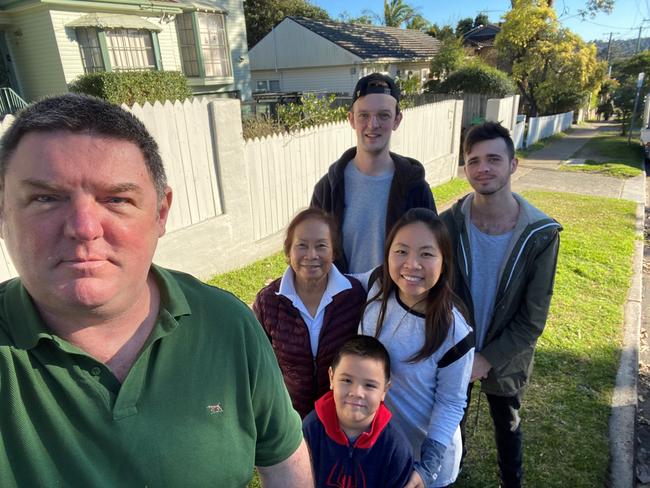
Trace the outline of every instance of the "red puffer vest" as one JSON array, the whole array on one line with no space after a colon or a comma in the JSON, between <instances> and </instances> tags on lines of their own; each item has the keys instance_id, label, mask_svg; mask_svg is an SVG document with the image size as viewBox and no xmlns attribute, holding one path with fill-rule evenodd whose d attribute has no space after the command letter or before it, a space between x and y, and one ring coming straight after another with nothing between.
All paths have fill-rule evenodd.
<instances>
[{"instance_id":1,"label":"red puffer vest","mask_svg":"<svg viewBox=\"0 0 650 488\"><path fill-rule=\"evenodd\" d=\"M270 340L284 378L285 383L295 409L303 418L314 409L314 402L329 390L328 369L336 353L345 341L356 335L366 299L366 293L359 281L346 275L353 287L334 296L332 302L325 308L322 328L320 332L316 358L312 356L309 332L299 312L288 298L276 294L279 290L281 279L275 280L259 292L253 305L253 309L258 319L264 328Z\"/></svg>"}]
</instances>

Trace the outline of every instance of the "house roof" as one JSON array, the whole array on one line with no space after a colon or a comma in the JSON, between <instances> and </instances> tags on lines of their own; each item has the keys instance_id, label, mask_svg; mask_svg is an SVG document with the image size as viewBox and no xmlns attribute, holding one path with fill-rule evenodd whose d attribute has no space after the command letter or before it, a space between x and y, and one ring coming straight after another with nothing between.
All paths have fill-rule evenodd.
<instances>
[{"instance_id":1,"label":"house roof","mask_svg":"<svg viewBox=\"0 0 650 488\"><path fill-rule=\"evenodd\" d=\"M371 25L367 24L339 23L292 16L288 18L344 49L366 60L390 58L408 60L434 57L439 52L440 42L436 39L423 32L415 30L405 30L397 28Z\"/></svg>"},{"instance_id":2,"label":"house roof","mask_svg":"<svg viewBox=\"0 0 650 488\"><path fill-rule=\"evenodd\" d=\"M465 43L485 45L493 45L496 35L500 32L501 28L495 24L488 24L486 25L480 25L467 32L463 37Z\"/></svg>"}]
</instances>

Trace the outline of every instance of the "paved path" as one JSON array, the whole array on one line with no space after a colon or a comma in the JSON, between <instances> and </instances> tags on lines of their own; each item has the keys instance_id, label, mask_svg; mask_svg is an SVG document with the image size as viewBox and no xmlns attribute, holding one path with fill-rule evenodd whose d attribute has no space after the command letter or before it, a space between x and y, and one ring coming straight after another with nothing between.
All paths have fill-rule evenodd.
<instances>
[{"instance_id":1,"label":"paved path","mask_svg":"<svg viewBox=\"0 0 650 488\"><path fill-rule=\"evenodd\" d=\"M616 128L612 123L594 123L570 131L564 138L550 142L543 148L520 160L518 169L513 176L513 190L518 193L527 190L546 190L627 199L637 202L637 232L642 236L645 207L645 174L627 180L586 173L558 171L562 163L569 159L591 138L602 132ZM641 317L643 258L643 242L641 238L637 241L634 262L634 274L625 309L624 343L612 403L612 413L610 418L610 488L633 488L635 484L635 425L636 419L639 337ZM458 176L465 176L461 168Z\"/></svg>"}]
</instances>

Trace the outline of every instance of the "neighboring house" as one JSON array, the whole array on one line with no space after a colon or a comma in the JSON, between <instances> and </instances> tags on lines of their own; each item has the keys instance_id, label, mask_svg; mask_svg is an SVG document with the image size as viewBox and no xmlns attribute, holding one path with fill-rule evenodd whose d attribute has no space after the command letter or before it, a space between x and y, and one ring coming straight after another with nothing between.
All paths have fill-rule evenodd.
<instances>
[{"instance_id":1,"label":"neighboring house","mask_svg":"<svg viewBox=\"0 0 650 488\"><path fill-rule=\"evenodd\" d=\"M0 74L0 83L11 87L28 101L68 91L68 85L81 74L99 71L146 70L182 71L187 77L192 90L197 94L220 93L250 98L250 79L243 7L241 0L202 0L198 2L187 0L78 0L0 0Z\"/></svg>"},{"instance_id":2,"label":"neighboring house","mask_svg":"<svg viewBox=\"0 0 650 488\"><path fill-rule=\"evenodd\" d=\"M383 72L395 77L407 78L413 75L425 80L429 77L431 59L438 53L440 44L438 40L420 31L362 24L340 23L297 17L286 17L249 51L253 91L282 91L323 92L351 94L358 79L372 72Z\"/></svg>"},{"instance_id":3,"label":"neighboring house","mask_svg":"<svg viewBox=\"0 0 650 488\"><path fill-rule=\"evenodd\" d=\"M497 54L494 44L496 35L500 32L501 28L495 24L489 24L485 25L480 25L472 29L463 36L463 44L470 53L481 58L490 64L496 66L497 64Z\"/></svg>"}]
</instances>

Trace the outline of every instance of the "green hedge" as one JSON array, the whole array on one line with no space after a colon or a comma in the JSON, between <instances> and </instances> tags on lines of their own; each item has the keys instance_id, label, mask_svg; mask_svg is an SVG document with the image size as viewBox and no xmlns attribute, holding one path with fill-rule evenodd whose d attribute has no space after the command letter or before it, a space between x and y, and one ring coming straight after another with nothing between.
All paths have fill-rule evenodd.
<instances>
[{"instance_id":1,"label":"green hedge","mask_svg":"<svg viewBox=\"0 0 650 488\"><path fill-rule=\"evenodd\" d=\"M182 73L175 71L131 71L127 72L103 72L91 73L79 76L69 87L72 92L88 94L104 99L112 103L131 106L135 103L143 104L145 102L184 100L191 97L192 93L187 84L187 80Z\"/></svg>"},{"instance_id":2,"label":"green hedge","mask_svg":"<svg viewBox=\"0 0 650 488\"><path fill-rule=\"evenodd\" d=\"M502 97L515 93L515 88L512 82L504 72L490 66L477 64L465 67L451 73L444 81L440 82L436 81L427 87L429 91L440 93L483 93Z\"/></svg>"}]
</instances>

